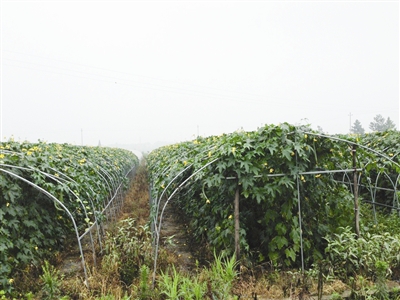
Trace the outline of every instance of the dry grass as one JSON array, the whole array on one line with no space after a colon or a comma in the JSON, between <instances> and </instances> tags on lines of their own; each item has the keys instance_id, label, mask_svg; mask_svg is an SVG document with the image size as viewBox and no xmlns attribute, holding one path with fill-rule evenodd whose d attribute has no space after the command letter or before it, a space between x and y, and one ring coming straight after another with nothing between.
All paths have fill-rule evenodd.
<instances>
[{"instance_id":1,"label":"dry grass","mask_svg":"<svg viewBox=\"0 0 400 300\"><path fill-rule=\"evenodd\" d=\"M135 178L132 182L130 187L127 192L125 196L124 205L121 217L120 218L121 220L129 217L133 217L137 222L138 225L143 225L147 223L149 219L150 211L148 182L148 178L147 174L146 167L142 161L136 173Z\"/></svg>"},{"instance_id":2,"label":"dry grass","mask_svg":"<svg viewBox=\"0 0 400 300\"><path fill-rule=\"evenodd\" d=\"M97 258L97 266L95 266L91 255L88 251L87 260L90 290L85 287L84 281L84 277L81 270L73 273L66 274L62 282L61 290L64 295L68 295L72 299L86 299L91 300L98 299L103 296L112 295L114 299L123 299L124 295L131 295L134 300L138 289L138 279L128 286L121 281L117 266L110 262L102 261L101 254ZM293 278L293 273L289 274L284 272L270 271L266 271L262 274L256 274L251 270L243 269L239 278L236 282L233 291L234 294L241 295L241 299L254 299L256 294L258 299L282 299L286 297L294 296L298 297L305 287L298 284L298 278ZM146 167L142 161L137 171L134 179L131 183L129 188L125 196L124 207L119 220L134 218L138 226L148 223L150 211L149 201L148 180ZM161 247L159 255L159 267L164 270L169 266L174 265L179 269L186 269L187 266L180 268L183 263L177 254L177 249L170 249L167 247ZM331 294L334 292L342 293L348 287L339 281L333 281L324 284L324 294ZM315 282L308 283L307 288L307 294L316 294L317 287ZM64 258L65 260L65 255L61 253L57 257L55 264ZM26 283L33 283L32 278L27 278ZM76 254L75 260L79 263L79 254ZM168 236L168 229L163 232L165 236ZM40 293L37 293L38 297L33 299L40 299ZM109 226L109 230L113 230L113 226ZM159 299L158 296L152 299Z\"/></svg>"},{"instance_id":3,"label":"dry grass","mask_svg":"<svg viewBox=\"0 0 400 300\"><path fill-rule=\"evenodd\" d=\"M84 280L83 276L74 276L67 278L63 281L63 292L68 295L73 299L85 299L92 300L97 299L102 296L112 295L114 300L123 299L124 295L132 295L134 300L137 289L138 280L136 280L129 286L123 283L120 279L120 275L118 271L118 266L114 265L112 261L102 262L102 257L98 257L97 268L93 264L93 259L89 264L89 280L90 290L84 287ZM142 161L138 168L135 176L124 198L124 206L119 221L129 218L135 219L137 226L148 224L150 212L148 183L148 179L146 167ZM159 265L162 270L168 266L178 263L176 255L164 249L160 249L159 258ZM110 226L108 231L116 230L116 226Z\"/></svg>"},{"instance_id":4,"label":"dry grass","mask_svg":"<svg viewBox=\"0 0 400 300\"><path fill-rule=\"evenodd\" d=\"M271 270L256 274L251 270L246 269L242 272L233 289L234 294L241 295L241 299L254 299L256 295L258 300L269 299L307 299L313 297L312 299L316 299L317 293L317 279L308 277L307 276L303 277L300 272L292 271L276 271ZM323 296L331 295L335 292L341 294L350 289L349 286L338 280L325 281L323 287Z\"/></svg>"},{"instance_id":5,"label":"dry grass","mask_svg":"<svg viewBox=\"0 0 400 300\"><path fill-rule=\"evenodd\" d=\"M111 264L114 262L103 262L101 255L97 259L97 266L94 266L93 259L91 259L91 255L87 255L88 273L90 290L85 287L83 274L73 274L63 280L62 291L72 299L87 299L89 300L96 299L102 296L112 295L114 299L122 299L124 295L132 293L132 289L120 280L120 275L118 271L118 266ZM145 165L141 163L136 172L135 176L130 185L124 199L124 206L121 214L119 218L120 221L129 218L135 219L138 226L147 224L150 212L147 173ZM116 229L115 225L109 226L108 232ZM167 255L162 255L170 260L172 258Z\"/></svg>"}]
</instances>

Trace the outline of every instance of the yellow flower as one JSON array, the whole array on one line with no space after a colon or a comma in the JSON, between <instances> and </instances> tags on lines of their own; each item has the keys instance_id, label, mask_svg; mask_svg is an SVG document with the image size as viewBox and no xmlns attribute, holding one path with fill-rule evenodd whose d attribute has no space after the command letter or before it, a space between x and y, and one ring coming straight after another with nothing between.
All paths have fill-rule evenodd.
<instances>
[{"instance_id":1,"label":"yellow flower","mask_svg":"<svg viewBox=\"0 0 400 300\"><path fill-rule=\"evenodd\" d=\"M274 172L274 169L272 168L270 168L269 172L272 173Z\"/></svg>"},{"instance_id":2,"label":"yellow flower","mask_svg":"<svg viewBox=\"0 0 400 300\"><path fill-rule=\"evenodd\" d=\"M314 176L316 177L314 178L319 178L323 175L320 174L318 174Z\"/></svg>"},{"instance_id":3,"label":"yellow flower","mask_svg":"<svg viewBox=\"0 0 400 300\"><path fill-rule=\"evenodd\" d=\"M185 161L183 163L185 167L187 165L187 161Z\"/></svg>"},{"instance_id":4,"label":"yellow flower","mask_svg":"<svg viewBox=\"0 0 400 300\"><path fill-rule=\"evenodd\" d=\"M34 249L37 251L38 249L38 247L36 245Z\"/></svg>"},{"instance_id":5,"label":"yellow flower","mask_svg":"<svg viewBox=\"0 0 400 300\"><path fill-rule=\"evenodd\" d=\"M54 174L55 177L59 177L59 174L57 173Z\"/></svg>"},{"instance_id":6,"label":"yellow flower","mask_svg":"<svg viewBox=\"0 0 400 300\"><path fill-rule=\"evenodd\" d=\"M291 156L294 156L295 154L296 153L292 151L291 154Z\"/></svg>"},{"instance_id":7,"label":"yellow flower","mask_svg":"<svg viewBox=\"0 0 400 300\"><path fill-rule=\"evenodd\" d=\"M234 217L231 215L229 215L228 219L232 219Z\"/></svg>"},{"instance_id":8,"label":"yellow flower","mask_svg":"<svg viewBox=\"0 0 400 300\"><path fill-rule=\"evenodd\" d=\"M393 153L389 153L389 155L391 158L394 154Z\"/></svg>"},{"instance_id":9,"label":"yellow flower","mask_svg":"<svg viewBox=\"0 0 400 300\"><path fill-rule=\"evenodd\" d=\"M212 153L210 150L208 153L208 157L211 157Z\"/></svg>"},{"instance_id":10,"label":"yellow flower","mask_svg":"<svg viewBox=\"0 0 400 300\"><path fill-rule=\"evenodd\" d=\"M6 205L8 208L10 204L8 201Z\"/></svg>"},{"instance_id":11,"label":"yellow flower","mask_svg":"<svg viewBox=\"0 0 400 300\"><path fill-rule=\"evenodd\" d=\"M233 155L235 153L236 149L236 147L232 147L231 152L232 150Z\"/></svg>"},{"instance_id":12,"label":"yellow flower","mask_svg":"<svg viewBox=\"0 0 400 300\"><path fill-rule=\"evenodd\" d=\"M206 203L209 204L210 202L209 198L208 200L207 198Z\"/></svg>"},{"instance_id":13,"label":"yellow flower","mask_svg":"<svg viewBox=\"0 0 400 300\"><path fill-rule=\"evenodd\" d=\"M2 159L6 156L4 154L0 154L0 159Z\"/></svg>"},{"instance_id":14,"label":"yellow flower","mask_svg":"<svg viewBox=\"0 0 400 300\"><path fill-rule=\"evenodd\" d=\"M308 137L307 133L306 135L305 133L304 138L307 139Z\"/></svg>"},{"instance_id":15,"label":"yellow flower","mask_svg":"<svg viewBox=\"0 0 400 300\"><path fill-rule=\"evenodd\" d=\"M317 142L317 139L315 138L312 140L315 142Z\"/></svg>"},{"instance_id":16,"label":"yellow flower","mask_svg":"<svg viewBox=\"0 0 400 300\"><path fill-rule=\"evenodd\" d=\"M15 280L11 278L8 280L9 284L12 284L14 281Z\"/></svg>"},{"instance_id":17,"label":"yellow flower","mask_svg":"<svg viewBox=\"0 0 400 300\"><path fill-rule=\"evenodd\" d=\"M305 176L301 176L301 181L304 182L306 181L304 177Z\"/></svg>"}]
</instances>

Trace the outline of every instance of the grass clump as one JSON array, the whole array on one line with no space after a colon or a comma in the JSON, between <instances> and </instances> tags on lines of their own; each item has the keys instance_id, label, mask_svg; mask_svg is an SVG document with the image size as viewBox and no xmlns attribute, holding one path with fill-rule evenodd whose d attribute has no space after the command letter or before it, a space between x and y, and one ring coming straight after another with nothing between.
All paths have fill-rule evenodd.
<instances>
[{"instance_id":1,"label":"grass clump","mask_svg":"<svg viewBox=\"0 0 400 300\"><path fill-rule=\"evenodd\" d=\"M178 272L174 265L166 272L161 272L158 282L158 288L161 294L165 296L168 299L182 299L186 300L193 299L233 299L232 290L234 281L238 275L236 268L237 264L234 255L230 258L225 258L214 253L214 261L209 268L204 268L193 274L186 274Z\"/></svg>"}]
</instances>

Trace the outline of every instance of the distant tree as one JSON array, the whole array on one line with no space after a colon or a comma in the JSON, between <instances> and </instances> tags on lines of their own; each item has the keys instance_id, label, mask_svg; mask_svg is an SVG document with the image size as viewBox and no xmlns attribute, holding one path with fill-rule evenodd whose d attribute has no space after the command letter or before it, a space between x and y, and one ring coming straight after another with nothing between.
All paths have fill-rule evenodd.
<instances>
[{"instance_id":1,"label":"distant tree","mask_svg":"<svg viewBox=\"0 0 400 300\"><path fill-rule=\"evenodd\" d=\"M386 121L386 125L388 129L392 130L396 130L396 125L390 118L389 116Z\"/></svg>"},{"instance_id":2,"label":"distant tree","mask_svg":"<svg viewBox=\"0 0 400 300\"><path fill-rule=\"evenodd\" d=\"M388 117L386 121L385 118L381 115L379 114L374 117L374 121L369 124L369 128L373 131L378 131L380 132L388 130L395 130L396 126L392 120Z\"/></svg>"},{"instance_id":3,"label":"distant tree","mask_svg":"<svg viewBox=\"0 0 400 300\"><path fill-rule=\"evenodd\" d=\"M351 132L355 134L364 134L365 132L364 128L362 127L361 123L357 118L354 123L352 127L351 128Z\"/></svg>"}]
</instances>

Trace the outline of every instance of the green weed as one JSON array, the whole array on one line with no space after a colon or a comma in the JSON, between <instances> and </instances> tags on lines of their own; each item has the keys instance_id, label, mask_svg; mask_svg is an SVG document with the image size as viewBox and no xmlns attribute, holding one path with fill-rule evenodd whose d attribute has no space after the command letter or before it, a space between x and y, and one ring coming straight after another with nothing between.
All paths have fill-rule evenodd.
<instances>
[{"instance_id":1,"label":"green weed","mask_svg":"<svg viewBox=\"0 0 400 300\"><path fill-rule=\"evenodd\" d=\"M45 298L50 300L55 299L60 299L60 290L61 282L63 279L63 275L60 275L60 272L46 260L43 266L42 265L43 274L39 276L42 282L43 282L42 291ZM69 299L64 297L63 299Z\"/></svg>"}]
</instances>

